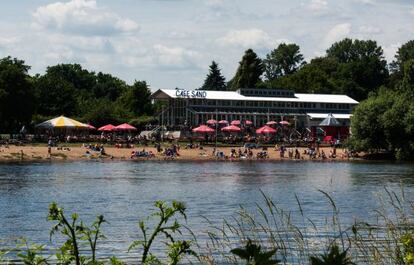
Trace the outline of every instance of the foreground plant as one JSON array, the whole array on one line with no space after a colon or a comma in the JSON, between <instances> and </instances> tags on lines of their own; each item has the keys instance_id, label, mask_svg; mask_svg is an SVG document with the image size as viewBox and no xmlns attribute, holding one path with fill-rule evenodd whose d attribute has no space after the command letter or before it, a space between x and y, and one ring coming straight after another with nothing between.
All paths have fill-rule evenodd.
<instances>
[{"instance_id":1,"label":"foreground plant","mask_svg":"<svg viewBox=\"0 0 414 265\"><path fill-rule=\"evenodd\" d=\"M341 252L336 244L334 244L330 246L329 251L328 253L323 254L318 257L310 257L310 264L313 265L356 265L351 260L348 255L347 250L345 250Z\"/></svg>"},{"instance_id":2,"label":"foreground plant","mask_svg":"<svg viewBox=\"0 0 414 265\"><path fill-rule=\"evenodd\" d=\"M31 244L25 239L21 239L19 244L17 244L17 257L20 258L22 263L26 265L39 265L48 264L49 257L43 257L41 254L45 247L44 245L32 244Z\"/></svg>"},{"instance_id":3,"label":"foreground plant","mask_svg":"<svg viewBox=\"0 0 414 265\"><path fill-rule=\"evenodd\" d=\"M184 203L176 201L173 201L170 206L166 203L162 201L156 201L154 205L159 210L151 215L157 217L158 221L151 233L149 226L148 228L142 219L139 223L139 227L142 233L143 239L139 240L133 241L129 248L129 250L139 247L143 247L143 252L141 260L141 264L163 264L160 260L150 252L151 247L156 239L157 238L162 235L170 242L166 243L168 247L168 265L176 265L185 255L192 255L196 256L196 253L191 248L191 241L176 241L174 238L175 233L181 234L182 225L175 219L171 222L169 221L177 215L182 216L186 221L186 216L185 212L186 208Z\"/></svg>"},{"instance_id":4,"label":"foreground plant","mask_svg":"<svg viewBox=\"0 0 414 265\"><path fill-rule=\"evenodd\" d=\"M105 238L101 231L101 226L105 221L102 215L98 216L90 228L86 226L82 222L78 222L78 214L72 213L70 221L65 215L63 209L59 207L55 202L50 204L49 209L48 220L58 222L51 228L50 237L52 237L54 233L59 231L67 239L63 245L59 249L60 252L55 254L60 264L70 264L74 261L76 265L86 264L90 265L99 264L104 264L96 260L97 239L103 239ZM89 245L91 253L91 257L88 257L80 255L80 244L85 242Z\"/></svg>"},{"instance_id":5,"label":"foreground plant","mask_svg":"<svg viewBox=\"0 0 414 265\"><path fill-rule=\"evenodd\" d=\"M261 250L261 246L259 245L254 244L249 238L248 241L245 246L244 248L236 248L231 250L231 253L246 261L246 265L272 265L279 264L280 260L273 260L272 258L276 253L277 249L273 249L269 251L263 251Z\"/></svg>"}]
</instances>

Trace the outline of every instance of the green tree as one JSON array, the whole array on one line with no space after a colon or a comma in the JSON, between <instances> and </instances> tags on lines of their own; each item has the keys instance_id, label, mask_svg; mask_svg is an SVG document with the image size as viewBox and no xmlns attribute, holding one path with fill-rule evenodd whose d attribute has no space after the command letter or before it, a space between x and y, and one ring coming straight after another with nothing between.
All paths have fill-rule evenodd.
<instances>
[{"instance_id":1,"label":"green tree","mask_svg":"<svg viewBox=\"0 0 414 265\"><path fill-rule=\"evenodd\" d=\"M336 84L339 90L357 100L362 100L368 97L369 92L376 91L380 86L385 84L389 76L387 68L387 63L384 58L382 49L375 41L369 40L359 40L345 39L333 44L327 51L327 57L336 59L339 63L335 78L338 82Z\"/></svg>"},{"instance_id":2,"label":"green tree","mask_svg":"<svg viewBox=\"0 0 414 265\"><path fill-rule=\"evenodd\" d=\"M37 101L37 113L42 115L49 116L64 115L68 115L68 116L77 114L78 109L78 105L77 98L78 92L73 84L63 79L61 79L53 75L47 74L37 78L35 82L35 90Z\"/></svg>"},{"instance_id":3,"label":"green tree","mask_svg":"<svg viewBox=\"0 0 414 265\"><path fill-rule=\"evenodd\" d=\"M135 81L133 85L128 87L122 95L117 99L117 104L121 111L125 112L132 118L142 115L147 114L147 115L152 114L153 110L151 102L151 92L146 82L144 81Z\"/></svg>"},{"instance_id":4,"label":"green tree","mask_svg":"<svg viewBox=\"0 0 414 265\"><path fill-rule=\"evenodd\" d=\"M96 76L96 84L94 84L93 89L93 93L95 97L100 98L105 98L111 101L114 101L127 89L127 85L124 81L109 74L105 74L101 72L99 72Z\"/></svg>"},{"instance_id":5,"label":"green tree","mask_svg":"<svg viewBox=\"0 0 414 265\"><path fill-rule=\"evenodd\" d=\"M24 61L9 57L6 57L0 60L0 131L6 130L11 132L14 131L16 132L21 126L29 123L34 109L34 103L33 86L30 78L28 74L29 66L25 65Z\"/></svg>"},{"instance_id":6,"label":"green tree","mask_svg":"<svg viewBox=\"0 0 414 265\"><path fill-rule=\"evenodd\" d=\"M254 88L260 80L261 75L263 74L264 68L262 61L252 49L246 50L244 55L239 63L239 66L233 79L229 82L228 86L228 90L236 90L240 88Z\"/></svg>"},{"instance_id":7,"label":"green tree","mask_svg":"<svg viewBox=\"0 0 414 265\"><path fill-rule=\"evenodd\" d=\"M334 76L338 66L338 63L336 59L322 57L313 59L310 63L305 65L295 73L289 75L283 76L273 80L266 83L266 86L271 87L285 88L293 90L297 92L308 93L324 93L328 94L333 93L339 93L336 89Z\"/></svg>"},{"instance_id":8,"label":"green tree","mask_svg":"<svg viewBox=\"0 0 414 265\"><path fill-rule=\"evenodd\" d=\"M217 63L213 60L212 63L209 68L209 72L205 80L203 86L199 89L204 90L212 90L225 91L226 89L226 85L224 76L222 75Z\"/></svg>"},{"instance_id":9,"label":"green tree","mask_svg":"<svg viewBox=\"0 0 414 265\"><path fill-rule=\"evenodd\" d=\"M300 47L295 44L289 44L281 43L278 47L266 55L266 59L264 61L264 65L265 71L264 75L267 80L272 80L282 76L288 75L296 72L299 67L304 63L304 58L300 51Z\"/></svg>"},{"instance_id":10,"label":"green tree","mask_svg":"<svg viewBox=\"0 0 414 265\"><path fill-rule=\"evenodd\" d=\"M414 40L411 40L401 46L397 51L396 56L395 54L395 59L390 65L392 71L395 72L399 72L403 73L404 71L404 64L408 61L414 59Z\"/></svg>"}]
</instances>

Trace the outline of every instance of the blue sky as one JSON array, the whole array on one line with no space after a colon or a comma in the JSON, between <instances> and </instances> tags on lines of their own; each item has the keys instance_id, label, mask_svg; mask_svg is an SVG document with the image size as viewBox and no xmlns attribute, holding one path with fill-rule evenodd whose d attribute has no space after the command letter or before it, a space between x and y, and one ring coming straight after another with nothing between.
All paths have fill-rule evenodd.
<instances>
[{"instance_id":1,"label":"blue sky","mask_svg":"<svg viewBox=\"0 0 414 265\"><path fill-rule=\"evenodd\" d=\"M9 55L26 61L32 68L31 73L44 73L47 66L59 63L79 63L89 70L108 72L125 80L130 83L134 80L145 80L154 88L171 88L178 87L192 89L201 86L212 60L217 61L227 79L233 76L244 51L249 48L253 49L262 57L281 42L293 42L299 45L307 60L324 53L330 44L346 37L377 40L383 48L387 60L392 60L396 50L399 46L414 37L414 1L402 0L201 0L71 0L64 1L28 0L16 1L6 0L0 2L0 58Z\"/></svg>"}]
</instances>

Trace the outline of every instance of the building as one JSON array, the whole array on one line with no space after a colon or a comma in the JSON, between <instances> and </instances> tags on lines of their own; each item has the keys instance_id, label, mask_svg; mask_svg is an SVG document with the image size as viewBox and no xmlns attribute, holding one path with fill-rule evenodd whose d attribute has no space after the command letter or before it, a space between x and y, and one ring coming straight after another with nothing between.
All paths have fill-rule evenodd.
<instances>
[{"instance_id":1,"label":"building","mask_svg":"<svg viewBox=\"0 0 414 265\"><path fill-rule=\"evenodd\" d=\"M164 109L158 116L160 123L171 126L184 125L194 126L206 123L207 120L211 119L232 121L233 120L251 120L256 127L264 125L268 121L277 121L286 120L292 123L298 130L317 126L320 122L330 114L340 121L342 126L349 126L352 109L359 103L346 95L318 94L307 94L295 93L289 90L271 89L247 89L243 88L236 91L210 91L175 89L160 89L152 94L153 101L160 101L164 102Z\"/></svg>"}]
</instances>

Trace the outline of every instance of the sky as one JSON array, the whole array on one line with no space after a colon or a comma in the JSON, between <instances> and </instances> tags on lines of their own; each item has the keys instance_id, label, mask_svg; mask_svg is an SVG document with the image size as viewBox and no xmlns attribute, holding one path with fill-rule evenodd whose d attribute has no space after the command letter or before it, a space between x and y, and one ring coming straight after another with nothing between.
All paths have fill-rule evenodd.
<instances>
[{"instance_id":1,"label":"sky","mask_svg":"<svg viewBox=\"0 0 414 265\"><path fill-rule=\"evenodd\" d=\"M251 48L262 58L282 42L298 44L307 61L317 56L322 56L331 44L346 37L376 40L383 48L385 58L390 62L401 45L414 38L414 0L193 0L67 0L63 1L35 0L1 0L0 5L0 58L11 55L23 60L32 67L29 74L43 74L48 66L64 63L78 63L88 70L109 73L131 83L135 80L146 80L153 89L178 87L188 89L194 89L201 86L205 78L212 60L217 62L227 80L231 79L245 50Z\"/></svg>"}]
</instances>

